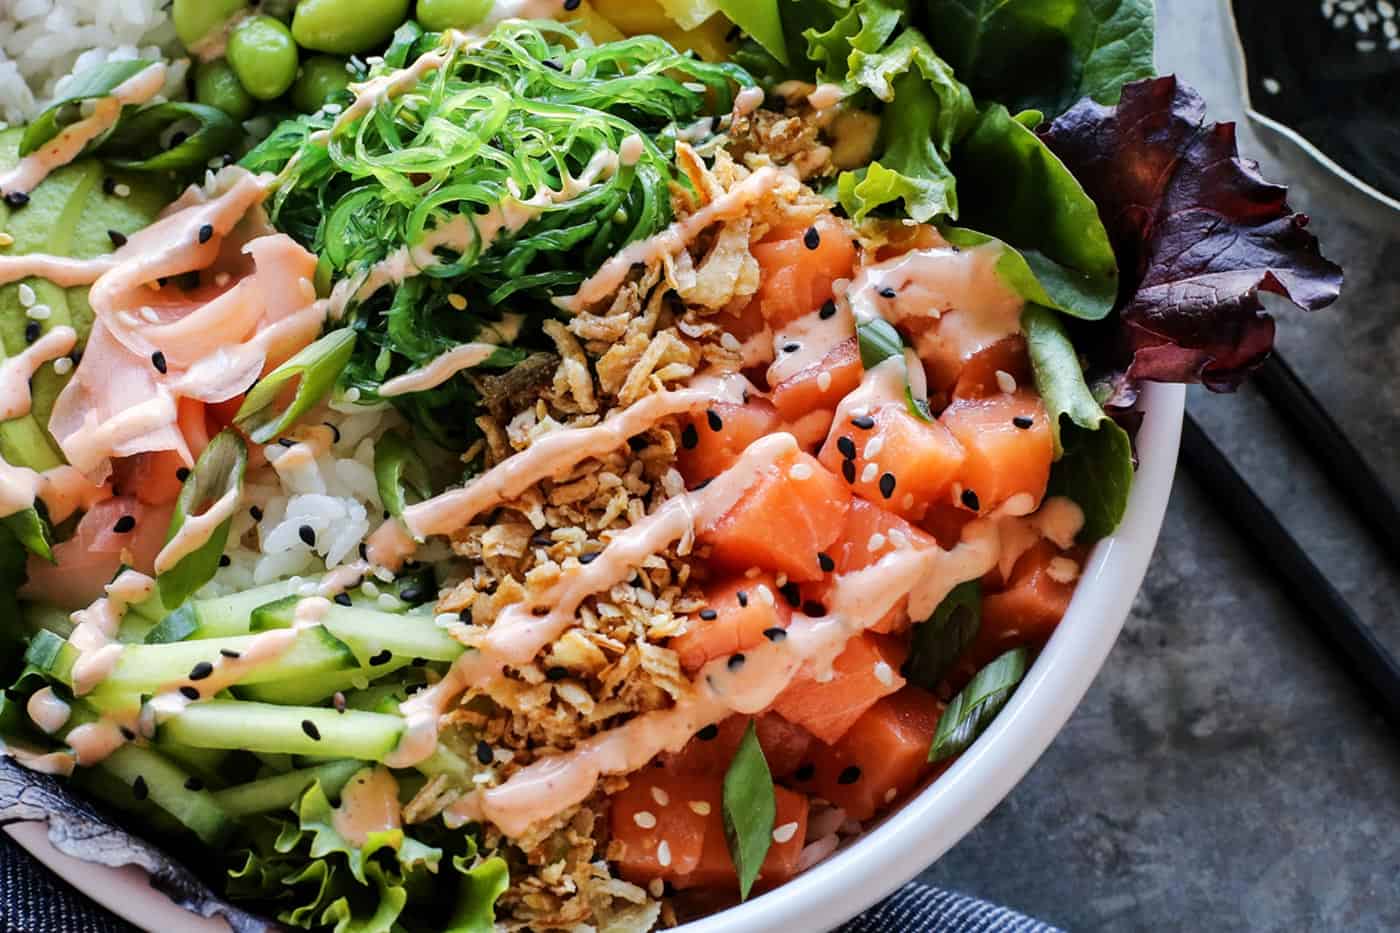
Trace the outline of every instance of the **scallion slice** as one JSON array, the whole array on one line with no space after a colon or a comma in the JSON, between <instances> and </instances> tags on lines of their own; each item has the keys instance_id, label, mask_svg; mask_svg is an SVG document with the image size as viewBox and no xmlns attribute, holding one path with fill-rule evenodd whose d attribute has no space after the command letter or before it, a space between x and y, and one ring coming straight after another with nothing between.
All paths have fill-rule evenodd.
<instances>
[{"instance_id":1,"label":"scallion slice","mask_svg":"<svg viewBox=\"0 0 1400 933\"><path fill-rule=\"evenodd\" d=\"M235 419L235 423L256 443L266 443L287 429L316 404L330 391L352 354L356 339L356 333L348 328L331 332L305 348L258 382L248 393ZM275 404L295 379L296 387L292 403L284 410L278 410Z\"/></svg>"},{"instance_id":2,"label":"scallion slice","mask_svg":"<svg viewBox=\"0 0 1400 933\"><path fill-rule=\"evenodd\" d=\"M213 439L201 455L177 498L167 536L167 542L175 537L189 520L199 513L198 509L206 507L231 492L241 492L247 461L246 445L241 436L232 430L225 430ZM160 596L166 606L177 607L214 576L225 548L232 521L231 517L219 525L204 544L184 557L158 578Z\"/></svg>"}]
</instances>

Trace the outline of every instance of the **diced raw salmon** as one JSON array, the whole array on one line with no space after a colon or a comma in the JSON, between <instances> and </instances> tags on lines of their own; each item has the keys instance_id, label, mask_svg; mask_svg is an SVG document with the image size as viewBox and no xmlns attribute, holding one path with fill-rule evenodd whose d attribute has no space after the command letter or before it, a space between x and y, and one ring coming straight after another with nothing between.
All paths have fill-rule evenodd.
<instances>
[{"instance_id":1,"label":"diced raw salmon","mask_svg":"<svg viewBox=\"0 0 1400 933\"><path fill-rule=\"evenodd\" d=\"M819 361L791 376L771 388L770 394L774 407L785 420L794 421L815 410L833 410L844 397L859 386L864 372L856 338L853 337L836 345Z\"/></svg>"},{"instance_id":2,"label":"diced raw salmon","mask_svg":"<svg viewBox=\"0 0 1400 933\"><path fill-rule=\"evenodd\" d=\"M953 391L954 398L980 399L1003 393L1002 378L998 377L999 372L1011 377L1013 392L1015 386L1033 387L1033 379L1026 341L1020 334L1005 338L973 355L963 366Z\"/></svg>"},{"instance_id":3,"label":"diced raw salmon","mask_svg":"<svg viewBox=\"0 0 1400 933\"><path fill-rule=\"evenodd\" d=\"M762 242L755 244L751 250L760 267L762 279L755 300L772 327L780 327L816 310L833 296L832 283L840 278L852 278L856 256L853 233L848 224L830 215L817 218L811 227L798 230L787 229L775 230Z\"/></svg>"},{"instance_id":4,"label":"diced raw salmon","mask_svg":"<svg viewBox=\"0 0 1400 933\"><path fill-rule=\"evenodd\" d=\"M767 887L782 883L796 874L799 855L805 842L808 801L806 796L776 785L774 789L776 809L773 838L759 873L757 885ZM675 879L676 888L737 889L737 877L724 833L722 813L716 806L709 815L699 864L690 874Z\"/></svg>"},{"instance_id":5,"label":"diced raw salmon","mask_svg":"<svg viewBox=\"0 0 1400 933\"><path fill-rule=\"evenodd\" d=\"M842 419L834 423L818 458L830 470L841 475L857 495L903 517L916 520L924 515L932 503L946 501L952 485L964 467L963 448L948 429L938 421L928 422L916 417L903 402L884 404L862 420Z\"/></svg>"},{"instance_id":6,"label":"diced raw salmon","mask_svg":"<svg viewBox=\"0 0 1400 933\"><path fill-rule=\"evenodd\" d=\"M701 731L677 753L660 755L660 760L667 773L688 776L724 776L752 718L755 724L755 731L769 768L775 779L785 778L795 772L808 757L814 739L806 730L774 713L765 713L755 717L737 714Z\"/></svg>"},{"instance_id":7,"label":"diced raw salmon","mask_svg":"<svg viewBox=\"0 0 1400 933\"><path fill-rule=\"evenodd\" d=\"M706 607L690 620L685 631L671 639L668 646L678 654L684 669L693 672L712 660L748 650L764 641L766 631L774 628L786 629L790 623L792 610L771 571L753 577L743 576L730 578L708 585L705 590Z\"/></svg>"},{"instance_id":8,"label":"diced raw salmon","mask_svg":"<svg viewBox=\"0 0 1400 933\"><path fill-rule=\"evenodd\" d=\"M708 410L682 417L681 445L677 455L678 467L689 485L694 485L713 478L732 465L752 442L778 429L781 422L772 404L765 399L754 398L745 404L717 403Z\"/></svg>"},{"instance_id":9,"label":"diced raw salmon","mask_svg":"<svg viewBox=\"0 0 1400 933\"><path fill-rule=\"evenodd\" d=\"M677 775L659 769L645 768L632 774L627 787L611 797L610 825L612 838L624 844L617 862L622 876L633 883L644 884L655 878L671 879L691 873L700 863L710 816L721 811L720 785L715 778Z\"/></svg>"},{"instance_id":10,"label":"diced raw salmon","mask_svg":"<svg viewBox=\"0 0 1400 933\"><path fill-rule=\"evenodd\" d=\"M789 721L801 725L822 741L831 744L839 740L876 701L902 687L905 682L899 671L907 657L908 647L902 638L868 633L862 633L852 638L833 664L829 681L818 680L814 671L804 668L775 701L772 709Z\"/></svg>"},{"instance_id":11,"label":"diced raw salmon","mask_svg":"<svg viewBox=\"0 0 1400 933\"><path fill-rule=\"evenodd\" d=\"M1015 495L1028 494L1037 508L1044 495L1053 458L1053 442L1047 412L1039 397L1021 389L1014 394L1001 394L982 399L956 400L938 419L960 443L966 455L956 480L961 486L959 501L973 512L988 512Z\"/></svg>"}]
</instances>

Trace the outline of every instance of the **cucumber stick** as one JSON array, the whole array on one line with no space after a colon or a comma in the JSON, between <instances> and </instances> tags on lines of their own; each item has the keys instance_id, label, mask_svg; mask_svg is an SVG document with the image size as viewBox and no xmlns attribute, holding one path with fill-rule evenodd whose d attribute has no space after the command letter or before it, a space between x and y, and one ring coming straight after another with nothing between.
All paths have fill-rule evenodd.
<instances>
[{"instance_id":1,"label":"cucumber stick","mask_svg":"<svg viewBox=\"0 0 1400 933\"><path fill-rule=\"evenodd\" d=\"M127 784L137 800L148 799L182 823L207 844L218 845L232 833L235 824L209 793L192 780L191 775L154 750L134 745L127 745L116 751L99 765L102 770Z\"/></svg>"},{"instance_id":2,"label":"cucumber stick","mask_svg":"<svg viewBox=\"0 0 1400 933\"><path fill-rule=\"evenodd\" d=\"M191 600L162 618L146 637L146 642L152 644L223 637L247 634L250 630L250 619L253 611L262 605L280 600L294 592L297 584L290 581L281 581L223 597Z\"/></svg>"},{"instance_id":3,"label":"cucumber stick","mask_svg":"<svg viewBox=\"0 0 1400 933\"><path fill-rule=\"evenodd\" d=\"M412 658L395 655L384 663L371 667L358 667L303 677L293 680L282 680L237 686L233 691L242 699L286 705L314 705L331 697L336 693L366 688L372 681L408 667Z\"/></svg>"},{"instance_id":4,"label":"cucumber stick","mask_svg":"<svg viewBox=\"0 0 1400 933\"><path fill-rule=\"evenodd\" d=\"M313 782L319 781L327 795L334 796L357 771L364 767L364 762L347 759L310 767L228 788L214 794L214 798L227 814L235 818L284 809L293 805Z\"/></svg>"},{"instance_id":5,"label":"cucumber stick","mask_svg":"<svg viewBox=\"0 0 1400 933\"><path fill-rule=\"evenodd\" d=\"M426 614L398 614L360 607L334 605L320 618L320 623L337 638L350 647L362 664L372 668L376 659L382 664L395 657L419 658L429 661L453 661L464 652L464 648ZM287 598L259 607L252 614L253 631L287 627L293 624L298 597Z\"/></svg>"},{"instance_id":6,"label":"cucumber stick","mask_svg":"<svg viewBox=\"0 0 1400 933\"><path fill-rule=\"evenodd\" d=\"M216 699L190 705L158 726L157 740L201 748L246 749L250 751L353 758L365 761L381 761L394 750L404 729L404 720L397 716L347 710L342 713L329 708L280 706L271 704Z\"/></svg>"}]
</instances>

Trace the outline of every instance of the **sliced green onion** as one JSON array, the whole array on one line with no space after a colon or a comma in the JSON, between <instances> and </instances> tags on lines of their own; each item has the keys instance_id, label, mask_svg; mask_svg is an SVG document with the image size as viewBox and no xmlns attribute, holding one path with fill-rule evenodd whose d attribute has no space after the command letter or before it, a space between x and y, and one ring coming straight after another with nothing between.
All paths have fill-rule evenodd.
<instances>
[{"instance_id":1,"label":"sliced green onion","mask_svg":"<svg viewBox=\"0 0 1400 933\"><path fill-rule=\"evenodd\" d=\"M962 691L954 697L942 714L928 756L928 762L935 762L956 756L966 750L991 723L1007 702L1024 675L1028 665L1028 651L1022 647L1008 651L979 671Z\"/></svg>"},{"instance_id":2,"label":"sliced green onion","mask_svg":"<svg viewBox=\"0 0 1400 933\"><path fill-rule=\"evenodd\" d=\"M759 872L772 842L772 835L776 814L776 801L772 776L756 734L754 723L751 719L726 773L722 790L723 820L726 839L739 881L741 900L746 899Z\"/></svg>"},{"instance_id":3,"label":"sliced green onion","mask_svg":"<svg viewBox=\"0 0 1400 933\"><path fill-rule=\"evenodd\" d=\"M330 333L305 348L258 382L248 393L235 419L235 423L256 443L265 443L284 431L321 400L332 388L353 353L356 337L354 330L342 329ZM289 406L279 413L274 404L293 381L297 380L294 398Z\"/></svg>"},{"instance_id":4,"label":"sliced green onion","mask_svg":"<svg viewBox=\"0 0 1400 933\"><path fill-rule=\"evenodd\" d=\"M35 505L21 511L7 516L0 521L30 553L52 563L54 559L52 553L49 524L39 513Z\"/></svg>"},{"instance_id":5,"label":"sliced green onion","mask_svg":"<svg viewBox=\"0 0 1400 933\"><path fill-rule=\"evenodd\" d=\"M201 506L215 502L231 491L241 491L247 462L246 444L237 432L226 429L213 439L198 459L190 476L185 482L177 499L167 535L167 542L174 538ZM213 577L216 572L227 541L232 517L219 525L207 541L158 578L160 596L165 605L177 607Z\"/></svg>"},{"instance_id":6,"label":"sliced green onion","mask_svg":"<svg viewBox=\"0 0 1400 933\"><path fill-rule=\"evenodd\" d=\"M980 628L982 604L981 584L978 579L957 584L937 607L931 617L913 628L910 653L905 669L909 682L931 691L945 678L963 652L972 642Z\"/></svg>"},{"instance_id":7,"label":"sliced green onion","mask_svg":"<svg viewBox=\"0 0 1400 933\"><path fill-rule=\"evenodd\" d=\"M70 83L65 97L51 105L30 123L20 140L19 153L21 157L31 154L39 149L70 125L81 120L81 102L107 97L119 86L154 63L148 60L132 60L117 62L110 62L76 76Z\"/></svg>"},{"instance_id":8,"label":"sliced green onion","mask_svg":"<svg viewBox=\"0 0 1400 933\"><path fill-rule=\"evenodd\" d=\"M406 491L411 491L423 500L431 494L427 467L423 460L401 435L390 431L382 436L376 445L374 470L380 497L385 509L396 518L401 517L406 506Z\"/></svg>"},{"instance_id":9,"label":"sliced green onion","mask_svg":"<svg viewBox=\"0 0 1400 933\"><path fill-rule=\"evenodd\" d=\"M99 153L110 165L134 171L164 171L204 167L213 157L231 152L239 143L242 131L237 122L217 107L187 102L167 102L144 108L123 119L100 148ZM168 148L162 148L162 138L178 129L186 133L184 139Z\"/></svg>"},{"instance_id":10,"label":"sliced green onion","mask_svg":"<svg viewBox=\"0 0 1400 933\"><path fill-rule=\"evenodd\" d=\"M863 368L868 371L893 357L899 357L906 374L905 398L910 412L916 417L926 422L933 422L935 418L928 404L926 378L917 355L904 345L902 337L892 324L880 317L872 321L859 323L856 329Z\"/></svg>"}]
</instances>

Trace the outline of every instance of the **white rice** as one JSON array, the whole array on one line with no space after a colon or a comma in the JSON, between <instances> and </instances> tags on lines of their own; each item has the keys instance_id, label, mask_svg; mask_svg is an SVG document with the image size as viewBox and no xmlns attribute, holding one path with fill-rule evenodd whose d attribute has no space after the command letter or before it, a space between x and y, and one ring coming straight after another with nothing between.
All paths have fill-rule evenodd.
<instances>
[{"instance_id":1,"label":"white rice","mask_svg":"<svg viewBox=\"0 0 1400 933\"><path fill-rule=\"evenodd\" d=\"M188 63L185 59L171 60L180 50L162 0L0 0L0 119L13 124L25 123L61 94L66 78L109 61L140 58L172 61L163 97L182 96Z\"/></svg>"}]
</instances>

